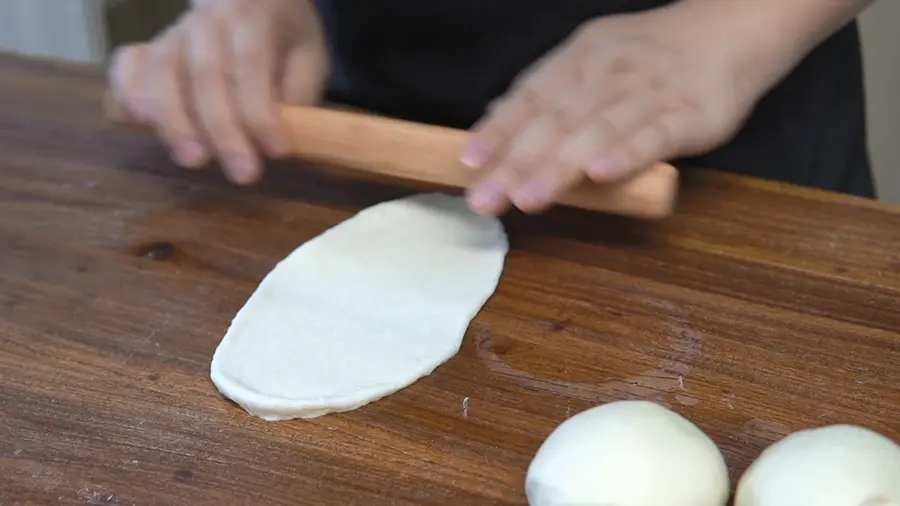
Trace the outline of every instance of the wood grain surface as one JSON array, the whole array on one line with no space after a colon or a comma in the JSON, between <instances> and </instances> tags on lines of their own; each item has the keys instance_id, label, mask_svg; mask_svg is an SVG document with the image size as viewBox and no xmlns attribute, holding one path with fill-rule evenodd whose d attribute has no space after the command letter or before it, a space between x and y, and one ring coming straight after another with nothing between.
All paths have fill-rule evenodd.
<instances>
[{"instance_id":1,"label":"wood grain surface","mask_svg":"<svg viewBox=\"0 0 900 506\"><path fill-rule=\"evenodd\" d=\"M735 478L763 448L790 431L832 423L858 423L900 440L900 211L885 204L702 171L686 171L677 216L655 225L566 209L535 218L512 216L506 219L512 247L499 289L472 325L460 353L432 375L397 394L356 411L307 421L268 423L249 416L222 398L208 379L209 360L232 317L268 270L292 249L366 206L408 191L344 180L295 166L273 165L263 185L249 190L229 186L217 172L176 170L153 137L109 128L99 117L104 82L100 71L0 56L0 463L0 505L524 505L523 478L534 451L555 426L577 411L615 399L655 399L692 419L720 445Z\"/></svg>"}]
</instances>

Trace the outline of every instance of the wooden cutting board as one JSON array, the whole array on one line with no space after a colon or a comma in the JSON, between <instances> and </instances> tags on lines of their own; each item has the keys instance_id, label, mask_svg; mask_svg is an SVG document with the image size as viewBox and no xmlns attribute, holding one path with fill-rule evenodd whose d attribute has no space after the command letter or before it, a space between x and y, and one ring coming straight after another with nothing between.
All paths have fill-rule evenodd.
<instances>
[{"instance_id":1,"label":"wooden cutting board","mask_svg":"<svg viewBox=\"0 0 900 506\"><path fill-rule=\"evenodd\" d=\"M430 376L396 394L358 410L304 422L267 423L249 416L217 394L208 377L210 359L229 322L264 275L297 245L347 218L359 208L407 193L395 187L336 178L289 163L271 165L264 182L252 189L234 187L217 172L176 169L153 136L112 128L100 114L104 83L102 70L0 56L0 439L0 505L110 505L525 506L524 473L536 449L555 426L579 410L614 399L639 398L660 401L693 420L721 446L734 478L769 444L790 431L831 423L863 424L900 440L900 212L892 205L705 171L683 170L679 212L664 221L646 222L563 208L538 217L510 216L505 221L512 245L498 290L472 324L460 353Z\"/></svg>"}]
</instances>

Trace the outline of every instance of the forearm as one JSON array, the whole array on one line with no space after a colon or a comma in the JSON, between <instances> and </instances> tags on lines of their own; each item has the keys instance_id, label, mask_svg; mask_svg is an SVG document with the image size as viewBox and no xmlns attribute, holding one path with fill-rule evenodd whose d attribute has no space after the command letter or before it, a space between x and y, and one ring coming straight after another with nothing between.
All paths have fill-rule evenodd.
<instances>
[{"instance_id":1,"label":"forearm","mask_svg":"<svg viewBox=\"0 0 900 506\"><path fill-rule=\"evenodd\" d=\"M789 31L793 28L799 39L799 44L805 51L809 51L855 18L875 0L756 0L765 15L772 19L774 23L779 23L779 28Z\"/></svg>"},{"instance_id":2,"label":"forearm","mask_svg":"<svg viewBox=\"0 0 900 506\"><path fill-rule=\"evenodd\" d=\"M806 54L857 16L875 0L684 0L690 2L708 4L712 2L719 4L718 8L731 10L732 14L745 23L748 29L756 32L755 40L762 42L767 41L781 49L802 55Z\"/></svg>"},{"instance_id":3,"label":"forearm","mask_svg":"<svg viewBox=\"0 0 900 506\"><path fill-rule=\"evenodd\" d=\"M794 67L812 50L855 18L875 0L682 0L675 4L689 15L703 18L713 41L723 41L732 48L733 56L744 61L740 66L750 69L752 75L747 77L756 85L765 88L772 86Z\"/></svg>"}]
</instances>

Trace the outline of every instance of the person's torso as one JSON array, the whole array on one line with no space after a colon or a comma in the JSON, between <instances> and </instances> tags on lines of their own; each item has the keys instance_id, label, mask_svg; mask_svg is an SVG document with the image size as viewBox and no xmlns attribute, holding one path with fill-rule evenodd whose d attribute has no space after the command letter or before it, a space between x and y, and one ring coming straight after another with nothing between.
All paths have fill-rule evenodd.
<instances>
[{"instance_id":1,"label":"person's torso","mask_svg":"<svg viewBox=\"0 0 900 506\"><path fill-rule=\"evenodd\" d=\"M516 76L542 55L566 39L584 21L600 16L651 9L666 4L671 0L349 0L316 0L326 29L335 72L329 94L332 99L401 118L467 129L483 114L488 103L506 90ZM865 148L862 86L858 36L852 24L814 51L794 72L762 101L746 127L731 145L700 159L700 163L747 174L864 194L872 192ZM819 154L823 148L837 152ZM848 177L863 181L846 183Z\"/></svg>"}]
</instances>

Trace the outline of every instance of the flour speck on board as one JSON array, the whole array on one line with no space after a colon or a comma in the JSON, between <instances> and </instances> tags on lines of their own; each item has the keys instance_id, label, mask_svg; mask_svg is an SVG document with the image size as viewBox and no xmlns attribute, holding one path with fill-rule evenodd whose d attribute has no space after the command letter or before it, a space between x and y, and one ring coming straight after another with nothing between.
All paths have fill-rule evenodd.
<instances>
[{"instance_id":1,"label":"flour speck on board","mask_svg":"<svg viewBox=\"0 0 900 506\"><path fill-rule=\"evenodd\" d=\"M735 394L726 394L723 398L724 403L725 403L728 408L733 410L734 406L733 402L735 398Z\"/></svg>"},{"instance_id":2,"label":"flour speck on board","mask_svg":"<svg viewBox=\"0 0 900 506\"><path fill-rule=\"evenodd\" d=\"M470 398L468 396L463 399L462 404L462 409L463 417L468 420L468 412L469 402Z\"/></svg>"}]
</instances>

